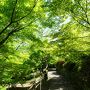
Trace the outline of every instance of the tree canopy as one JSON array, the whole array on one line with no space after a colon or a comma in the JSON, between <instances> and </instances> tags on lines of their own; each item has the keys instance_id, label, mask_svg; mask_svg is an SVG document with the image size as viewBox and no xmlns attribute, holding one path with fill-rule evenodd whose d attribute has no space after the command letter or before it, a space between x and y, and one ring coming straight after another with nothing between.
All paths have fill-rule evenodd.
<instances>
[{"instance_id":1,"label":"tree canopy","mask_svg":"<svg viewBox=\"0 0 90 90\"><path fill-rule=\"evenodd\" d=\"M11 83L15 83L19 82L26 81L33 71L37 71L41 66L42 62L46 59L47 59L48 63L54 63L59 60L70 60L74 62L80 62L81 60L81 56L86 55L90 55L90 0L0 0L0 75L0 84L4 84L5 85Z\"/></svg>"}]
</instances>

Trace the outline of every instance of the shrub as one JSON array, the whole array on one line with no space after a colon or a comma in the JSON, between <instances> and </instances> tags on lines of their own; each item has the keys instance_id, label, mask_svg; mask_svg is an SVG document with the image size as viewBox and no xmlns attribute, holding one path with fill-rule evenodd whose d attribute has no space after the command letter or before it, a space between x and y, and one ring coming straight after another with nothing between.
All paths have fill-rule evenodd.
<instances>
[{"instance_id":1,"label":"shrub","mask_svg":"<svg viewBox=\"0 0 90 90\"><path fill-rule=\"evenodd\" d=\"M82 62L81 71L80 69L81 78L85 85L86 86L90 87L90 60L85 60Z\"/></svg>"},{"instance_id":2,"label":"shrub","mask_svg":"<svg viewBox=\"0 0 90 90\"><path fill-rule=\"evenodd\" d=\"M69 72L72 72L76 70L76 63L69 61L70 62L66 62L64 65L65 70Z\"/></svg>"},{"instance_id":3,"label":"shrub","mask_svg":"<svg viewBox=\"0 0 90 90\"><path fill-rule=\"evenodd\" d=\"M61 73L63 69L63 64L66 62L64 61L58 61L56 64L56 69L57 73Z\"/></svg>"}]
</instances>

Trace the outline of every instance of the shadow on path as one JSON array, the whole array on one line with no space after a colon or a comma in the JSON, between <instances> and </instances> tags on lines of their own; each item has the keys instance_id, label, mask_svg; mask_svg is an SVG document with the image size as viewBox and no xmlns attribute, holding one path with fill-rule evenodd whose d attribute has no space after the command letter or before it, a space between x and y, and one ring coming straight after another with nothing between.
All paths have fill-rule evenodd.
<instances>
[{"instance_id":1,"label":"shadow on path","mask_svg":"<svg viewBox=\"0 0 90 90\"><path fill-rule=\"evenodd\" d=\"M45 86L48 86L48 89L45 90L76 90L73 88L73 84L72 86L69 81L66 81L62 75L59 75L55 72L57 71L49 71L48 73L48 77L49 81L48 79L48 85Z\"/></svg>"}]
</instances>

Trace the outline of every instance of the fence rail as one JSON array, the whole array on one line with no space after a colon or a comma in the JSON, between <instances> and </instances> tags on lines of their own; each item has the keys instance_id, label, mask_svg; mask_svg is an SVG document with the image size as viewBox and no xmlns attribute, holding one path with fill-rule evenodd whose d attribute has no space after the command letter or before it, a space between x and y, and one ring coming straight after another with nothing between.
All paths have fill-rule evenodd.
<instances>
[{"instance_id":1,"label":"fence rail","mask_svg":"<svg viewBox=\"0 0 90 90\"><path fill-rule=\"evenodd\" d=\"M8 86L6 90L37 90L37 88L42 88L41 87L41 85L43 78L43 76L40 76L40 77L33 79L35 80L28 81L24 84L16 84L13 88L12 85ZM42 89L39 89L40 90Z\"/></svg>"}]
</instances>

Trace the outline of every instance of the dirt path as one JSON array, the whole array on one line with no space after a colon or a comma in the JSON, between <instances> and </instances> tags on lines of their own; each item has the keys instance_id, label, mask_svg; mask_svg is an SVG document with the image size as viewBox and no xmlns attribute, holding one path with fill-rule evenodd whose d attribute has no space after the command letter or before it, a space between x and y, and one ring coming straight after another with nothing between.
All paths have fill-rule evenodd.
<instances>
[{"instance_id":1,"label":"dirt path","mask_svg":"<svg viewBox=\"0 0 90 90\"><path fill-rule=\"evenodd\" d=\"M67 81L63 78L64 77L59 75L55 72L57 71L49 71L48 74L48 80L49 78L48 83L49 87L48 90L76 90L74 89L73 89L72 84L71 86L70 82Z\"/></svg>"}]
</instances>

